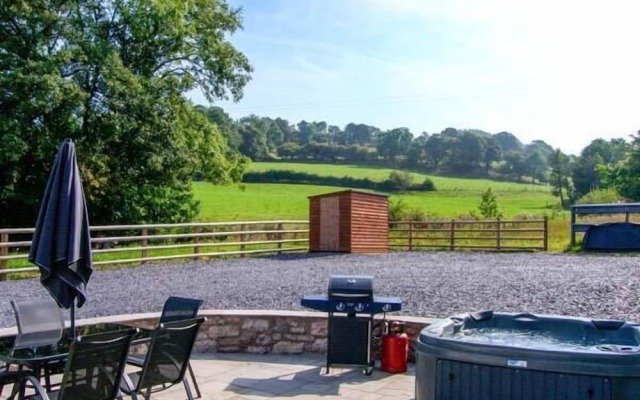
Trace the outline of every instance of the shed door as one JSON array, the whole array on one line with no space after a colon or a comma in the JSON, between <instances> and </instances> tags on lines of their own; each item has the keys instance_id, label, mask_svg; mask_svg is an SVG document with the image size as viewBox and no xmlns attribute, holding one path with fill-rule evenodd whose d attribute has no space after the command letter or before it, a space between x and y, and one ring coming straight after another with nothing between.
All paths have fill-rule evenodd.
<instances>
[{"instance_id":1,"label":"shed door","mask_svg":"<svg viewBox=\"0 0 640 400\"><path fill-rule=\"evenodd\" d=\"M339 204L339 197L328 197L320 199L320 251L339 251L339 223L340 219Z\"/></svg>"}]
</instances>

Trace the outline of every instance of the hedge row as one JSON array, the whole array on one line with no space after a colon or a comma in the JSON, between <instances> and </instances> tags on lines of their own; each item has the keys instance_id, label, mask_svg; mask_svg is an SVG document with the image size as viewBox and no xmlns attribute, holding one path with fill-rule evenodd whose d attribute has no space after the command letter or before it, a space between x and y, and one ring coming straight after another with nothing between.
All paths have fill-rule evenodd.
<instances>
[{"instance_id":1,"label":"hedge row","mask_svg":"<svg viewBox=\"0 0 640 400\"><path fill-rule=\"evenodd\" d=\"M294 184L305 184L327 186L333 186L389 192L416 191L432 191L436 190L432 181L428 178L423 182L419 184L412 184L408 185L404 182L392 179L387 179L383 181L374 181L368 178L357 178L346 176L342 177L324 176L302 172L298 172L287 170L269 170L262 172L246 172L243 178L243 182L248 183L271 183Z\"/></svg>"}]
</instances>

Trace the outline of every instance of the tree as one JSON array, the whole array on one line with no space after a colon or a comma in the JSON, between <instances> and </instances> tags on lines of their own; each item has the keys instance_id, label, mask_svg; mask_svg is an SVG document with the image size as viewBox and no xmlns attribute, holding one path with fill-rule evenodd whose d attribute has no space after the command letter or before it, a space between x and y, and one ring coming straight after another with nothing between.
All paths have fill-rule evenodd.
<instances>
[{"instance_id":1,"label":"tree","mask_svg":"<svg viewBox=\"0 0 640 400\"><path fill-rule=\"evenodd\" d=\"M496 141L493 137L488 137L490 138L485 139L485 150L483 160L485 167L485 174L488 175L490 170L493 163L502 160L502 152Z\"/></svg>"},{"instance_id":2,"label":"tree","mask_svg":"<svg viewBox=\"0 0 640 400\"><path fill-rule=\"evenodd\" d=\"M521 181L523 175L527 174L527 167L525 157L523 153L518 151L514 151L507 153L504 157L504 163L500 169L500 172L508 176L514 180Z\"/></svg>"},{"instance_id":3,"label":"tree","mask_svg":"<svg viewBox=\"0 0 640 400\"><path fill-rule=\"evenodd\" d=\"M636 201L640 200L640 132L633 136L631 146L626 158L614 167L610 168L607 179L616 190L624 197Z\"/></svg>"},{"instance_id":4,"label":"tree","mask_svg":"<svg viewBox=\"0 0 640 400\"><path fill-rule=\"evenodd\" d=\"M407 152L407 156L406 163L408 167L415 168L419 168L426 163L426 146L429 136L425 131L418 137L413 139Z\"/></svg>"},{"instance_id":5,"label":"tree","mask_svg":"<svg viewBox=\"0 0 640 400\"><path fill-rule=\"evenodd\" d=\"M485 148L485 141L480 137L472 133L464 132L454 139L450 139L449 156L447 165L452 172L467 174L471 174L477 169L484 158Z\"/></svg>"},{"instance_id":6,"label":"tree","mask_svg":"<svg viewBox=\"0 0 640 400\"><path fill-rule=\"evenodd\" d=\"M523 145L519 139L512 134L508 132L500 132L493 136L501 150L503 154L507 154L507 153L516 151L519 152L523 150Z\"/></svg>"},{"instance_id":7,"label":"tree","mask_svg":"<svg viewBox=\"0 0 640 400\"><path fill-rule=\"evenodd\" d=\"M221 107L213 106L207 108L201 105L196 105L195 109L205 115L208 119L211 122L217 126L219 131L225 136L230 147L238 149L242 142L242 138L238 131L238 126L231 118Z\"/></svg>"},{"instance_id":8,"label":"tree","mask_svg":"<svg viewBox=\"0 0 640 400\"><path fill-rule=\"evenodd\" d=\"M246 57L231 45L227 36L241 27L240 12L221 0L200 0L196 2L139 0L135 1L89 0L80 2L15 0L0 3L0 143L0 223L4 226L27 226L32 225L57 146L65 136L75 140L92 224L186 221L196 215L199 206L191 194L191 180L196 171L212 183L240 180L245 160L229 148L220 131L192 107L183 94L199 88L207 99L241 99L243 88L250 78L251 68Z\"/></svg>"},{"instance_id":9,"label":"tree","mask_svg":"<svg viewBox=\"0 0 640 400\"><path fill-rule=\"evenodd\" d=\"M481 215L485 218L500 218L504 215L497 201L496 193L493 193L491 188L487 188L481 195L481 201L478 207Z\"/></svg>"},{"instance_id":10,"label":"tree","mask_svg":"<svg viewBox=\"0 0 640 400\"><path fill-rule=\"evenodd\" d=\"M426 153L428 162L430 163L434 171L438 171L440 167L441 162L446 158L446 144L444 139L441 134L434 134L429 137L426 143Z\"/></svg>"},{"instance_id":11,"label":"tree","mask_svg":"<svg viewBox=\"0 0 640 400\"><path fill-rule=\"evenodd\" d=\"M596 139L583 149L572 169L572 179L578 196L584 195L597 188L603 187L603 177L600 171L603 168L611 167L622 160L626 154L629 148L628 144L622 139L613 139L608 142L602 139Z\"/></svg>"},{"instance_id":12,"label":"tree","mask_svg":"<svg viewBox=\"0 0 640 400\"><path fill-rule=\"evenodd\" d=\"M246 123L240 126L239 132L242 138L242 143L239 148L240 152L244 155L255 161L265 159L269 152L266 133L260 130L259 127L249 123Z\"/></svg>"},{"instance_id":13,"label":"tree","mask_svg":"<svg viewBox=\"0 0 640 400\"><path fill-rule=\"evenodd\" d=\"M365 124L360 124L350 123L346 125L344 130L346 139L346 144L356 144L362 146L371 145L373 141L374 135L379 132L379 129Z\"/></svg>"},{"instance_id":14,"label":"tree","mask_svg":"<svg viewBox=\"0 0 640 400\"><path fill-rule=\"evenodd\" d=\"M570 178L570 158L557 148L549 157L549 165L551 169L550 177L549 181L552 187L552 194L559 198L561 207L565 207L565 199L570 199L573 193Z\"/></svg>"},{"instance_id":15,"label":"tree","mask_svg":"<svg viewBox=\"0 0 640 400\"><path fill-rule=\"evenodd\" d=\"M393 164L396 162L398 156L402 155L406 155L412 140L413 136L408 128L403 127L381 132L377 137L377 143L376 147L379 154Z\"/></svg>"},{"instance_id":16,"label":"tree","mask_svg":"<svg viewBox=\"0 0 640 400\"><path fill-rule=\"evenodd\" d=\"M524 174L530 176L532 180L536 180L540 182L546 181L546 177L548 170L548 166L547 159L540 151L536 150L528 154L525 158Z\"/></svg>"}]
</instances>

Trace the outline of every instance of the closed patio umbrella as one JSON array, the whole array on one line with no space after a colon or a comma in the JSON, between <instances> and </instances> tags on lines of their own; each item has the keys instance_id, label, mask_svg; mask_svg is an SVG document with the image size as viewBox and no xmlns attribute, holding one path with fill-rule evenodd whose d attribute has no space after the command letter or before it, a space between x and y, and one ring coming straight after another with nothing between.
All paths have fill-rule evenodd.
<instances>
[{"instance_id":1,"label":"closed patio umbrella","mask_svg":"<svg viewBox=\"0 0 640 400\"><path fill-rule=\"evenodd\" d=\"M92 259L88 215L73 142L66 138L59 148L43 197L30 250L29 261L39 266L41 284L48 290L59 306L70 310L71 329L72 337L75 337L75 305L81 307L87 299L86 287L92 272Z\"/></svg>"}]
</instances>

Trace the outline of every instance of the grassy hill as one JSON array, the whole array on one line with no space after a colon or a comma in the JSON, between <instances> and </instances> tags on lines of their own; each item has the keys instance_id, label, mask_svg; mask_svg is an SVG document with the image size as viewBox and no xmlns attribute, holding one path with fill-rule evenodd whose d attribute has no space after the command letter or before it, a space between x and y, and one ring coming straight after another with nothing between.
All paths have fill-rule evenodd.
<instances>
[{"instance_id":1,"label":"grassy hill","mask_svg":"<svg viewBox=\"0 0 640 400\"><path fill-rule=\"evenodd\" d=\"M196 197L201 203L201 214L199 220L206 221L257 220L280 219L308 219L308 196L346 189L337 187L304 185L272 184L248 184L224 186L216 186L202 182L195 182L194 189ZM414 173L417 183L428 177L433 180L437 188L435 192L396 194L389 197L391 201L402 200L409 205L438 216L453 218L477 209L480 198L480 193L490 187L495 192L506 217L512 217L518 214L525 213L541 216L557 203L548 186L493 181L486 179L474 179L452 178ZM256 171L263 171L271 169L299 171L327 176L349 176L379 180L386 179L392 169L352 165L304 164L294 163L254 163L249 170Z\"/></svg>"},{"instance_id":2,"label":"grassy hill","mask_svg":"<svg viewBox=\"0 0 640 400\"><path fill-rule=\"evenodd\" d=\"M347 165L317 164L258 162L251 165L249 169L251 171L261 172L269 170L289 170L299 172L304 172L324 176L336 176L338 177L349 176L357 178L367 178L378 181L385 180L394 169L371 166ZM427 178L431 179L434 183L439 191L475 191L479 192L491 187L494 192L507 191L515 191L519 192L526 191L533 191L547 193L551 191L550 186L496 181L485 179L478 179L447 177L417 173L411 173L414 177L416 182L420 182Z\"/></svg>"}]
</instances>

